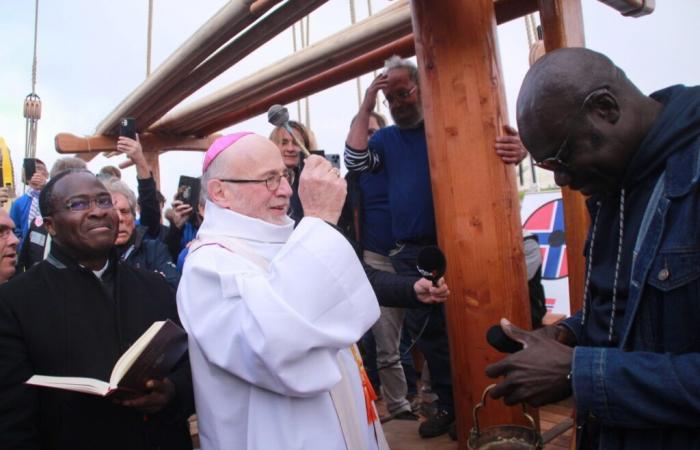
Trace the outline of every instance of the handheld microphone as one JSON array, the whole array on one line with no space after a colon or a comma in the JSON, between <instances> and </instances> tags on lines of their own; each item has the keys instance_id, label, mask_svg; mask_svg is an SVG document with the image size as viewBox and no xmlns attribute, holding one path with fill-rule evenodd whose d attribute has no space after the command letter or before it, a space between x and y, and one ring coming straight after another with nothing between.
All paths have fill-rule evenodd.
<instances>
[{"instance_id":1,"label":"handheld microphone","mask_svg":"<svg viewBox=\"0 0 700 450\"><path fill-rule=\"evenodd\" d=\"M296 144L308 158L310 154L303 142L298 141L289 124L289 113L287 108L276 103L269 108L267 114L269 123L274 126L284 128L290 135Z\"/></svg>"},{"instance_id":2,"label":"handheld microphone","mask_svg":"<svg viewBox=\"0 0 700 450\"><path fill-rule=\"evenodd\" d=\"M495 349L502 353L514 353L523 349L523 344L509 337L502 329L500 325L494 325L487 330L486 338L487 342Z\"/></svg>"},{"instance_id":3,"label":"handheld microphone","mask_svg":"<svg viewBox=\"0 0 700 450\"><path fill-rule=\"evenodd\" d=\"M421 276L431 281L436 288L439 280L444 275L446 268L446 260L442 251L436 246L427 246L422 248L417 256L416 267Z\"/></svg>"}]
</instances>

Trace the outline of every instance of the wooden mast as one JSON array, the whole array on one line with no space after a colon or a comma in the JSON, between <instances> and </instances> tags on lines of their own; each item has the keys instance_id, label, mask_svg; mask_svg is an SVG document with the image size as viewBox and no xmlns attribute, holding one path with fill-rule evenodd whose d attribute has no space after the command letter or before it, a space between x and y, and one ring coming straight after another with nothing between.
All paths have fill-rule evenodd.
<instances>
[{"instance_id":1,"label":"wooden mast","mask_svg":"<svg viewBox=\"0 0 700 450\"><path fill-rule=\"evenodd\" d=\"M587 232L590 222L584 198L580 193L573 191L568 188L562 188L562 195L564 207L565 231L567 254L570 309L572 314L582 308L585 274L585 260L583 256L583 251ZM545 48L547 52L564 47L581 47L585 45L584 38L581 0L539 0L539 5Z\"/></svg>"},{"instance_id":2,"label":"wooden mast","mask_svg":"<svg viewBox=\"0 0 700 450\"><path fill-rule=\"evenodd\" d=\"M438 2L427 0L412 0L414 31L427 138L438 239L448 261L447 279L453 293L446 305L452 364L454 393L460 448L466 448L467 434L472 425L472 409L491 380L485 376L485 366L503 358L489 347L485 339L487 329L506 316L520 327L529 327L530 318L517 190L513 168L503 164L494 151L495 138L501 134L507 117L497 42L494 2L490 0L445 0ZM492 401L480 416L480 425L523 423L522 411L517 408L507 408L502 402Z\"/></svg>"}]
</instances>

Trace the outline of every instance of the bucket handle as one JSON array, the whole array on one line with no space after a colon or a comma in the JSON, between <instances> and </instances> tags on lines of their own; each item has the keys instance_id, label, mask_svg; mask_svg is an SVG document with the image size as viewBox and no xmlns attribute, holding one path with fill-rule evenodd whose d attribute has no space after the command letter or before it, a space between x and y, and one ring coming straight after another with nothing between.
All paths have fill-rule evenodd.
<instances>
[{"instance_id":1,"label":"bucket handle","mask_svg":"<svg viewBox=\"0 0 700 450\"><path fill-rule=\"evenodd\" d=\"M477 438L481 433L478 417L478 411L485 407L487 393L492 390L497 384L491 384L485 388L482 394L481 401L474 407L473 412L473 421L474 425L473 432ZM538 433L538 427L534 419L527 411L525 404L523 402L522 406L523 412L524 417L527 419L531 426L532 430Z\"/></svg>"}]
</instances>

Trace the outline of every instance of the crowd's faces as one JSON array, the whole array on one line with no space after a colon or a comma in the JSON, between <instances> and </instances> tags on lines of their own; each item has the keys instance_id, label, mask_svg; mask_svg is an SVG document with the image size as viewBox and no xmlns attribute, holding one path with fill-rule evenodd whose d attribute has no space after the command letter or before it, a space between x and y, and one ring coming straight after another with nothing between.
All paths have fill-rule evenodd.
<instances>
[{"instance_id":1,"label":"crowd's faces","mask_svg":"<svg viewBox=\"0 0 700 450\"><path fill-rule=\"evenodd\" d=\"M400 128L415 128L423 119L422 107L420 97L419 89L415 81L411 79L408 69L400 68L390 70L387 74L387 87L382 91L389 105L391 115L396 125Z\"/></svg>"},{"instance_id":2,"label":"crowd's faces","mask_svg":"<svg viewBox=\"0 0 700 450\"><path fill-rule=\"evenodd\" d=\"M300 161L301 150L287 130L283 128L279 128L277 132L277 145L279 149L285 166L289 168L294 168L298 166ZM297 140L299 142L304 142L302 135L297 129L292 128L293 135Z\"/></svg>"},{"instance_id":3,"label":"crowd's faces","mask_svg":"<svg viewBox=\"0 0 700 450\"><path fill-rule=\"evenodd\" d=\"M117 235L119 221L116 209L112 205L110 194L102 183L93 175L87 172L82 172L66 175L55 184L53 188L52 212L44 218L46 226L53 239L72 253L78 261L91 260L107 256L114 245ZM85 200L89 202L87 209L80 211L68 209L68 205L77 200ZM108 202L104 202L106 196L110 198ZM98 205L98 200L103 206Z\"/></svg>"},{"instance_id":4,"label":"crowd's faces","mask_svg":"<svg viewBox=\"0 0 700 450\"><path fill-rule=\"evenodd\" d=\"M15 224L5 211L0 211L0 283L7 281L15 273L17 258L17 246L19 241L14 232Z\"/></svg>"},{"instance_id":5,"label":"crowd's faces","mask_svg":"<svg viewBox=\"0 0 700 450\"><path fill-rule=\"evenodd\" d=\"M286 178L282 177L277 188L273 190L269 190L265 182L253 183L225 183L231 192L229 209L247 216L259 219L272 224L281 225L288 222L287 213L292 192L290 184ZM235 176L228 177L237 179L263 180L272 176L284 173L286 167L278 151L270 141L266 141L267 145L260 145L256 148L250 148L256 152L250 157L240 159L240 163L236 164Z\"/></svg>"},{"instance_id":6,"label":"crowd's faces","mask_svg":"<svg viewBox=\"0 0 700 450\"><path fill-rule=\"evenodd\" d=\"M117 245L122 245L128 242L134 232L135 226L135 217L125 196L120 193L112 193L112 199L117 212L119 221L117 237L115 243Z\"/></svg>"}]
</instances>

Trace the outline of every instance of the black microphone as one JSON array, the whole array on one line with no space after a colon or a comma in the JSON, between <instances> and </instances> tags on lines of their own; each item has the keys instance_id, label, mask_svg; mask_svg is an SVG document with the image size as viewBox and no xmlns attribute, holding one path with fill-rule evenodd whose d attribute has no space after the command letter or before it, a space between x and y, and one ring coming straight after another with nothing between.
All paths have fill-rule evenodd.
<instances>
[{"instance_id":1,"label":"black microphone","mask_svg":"<svg viewBox=\"0 0 700 450\"><path fill-rule=\"evenodd\" d=\"M417 256L416 267L421 276L431 281L436 288L439 280L444 275L446 268L446 260L442 251L436 246L427 246L422 248Z\"/></svg>"},{"instance_id":2,"label":"black microphone","mask_svg":"<svg viewBox=\"0 0 700 450\"><path fill-rule=\"evenodd\" d=\"M502 329L500 325L494 325L487 330L486 338L487 342L495 349L502 353L514 353L523 349L523 344L509 337Z\"/></svg>"},{"instance_id":3,"label":"black microphone","mask_svg":"<svg viewBox=\"0 0 700 450\"><path fill-rule=\"evenodd\" d=\"M276 103L269 108L267 114L269 123L274 126L284 128L290 135L294 141L301 149L306 156L309 156L309 152L305 147L303 143L297 140L289 124L289 113L287 108Z\"/></svg>"}]
</instances>

